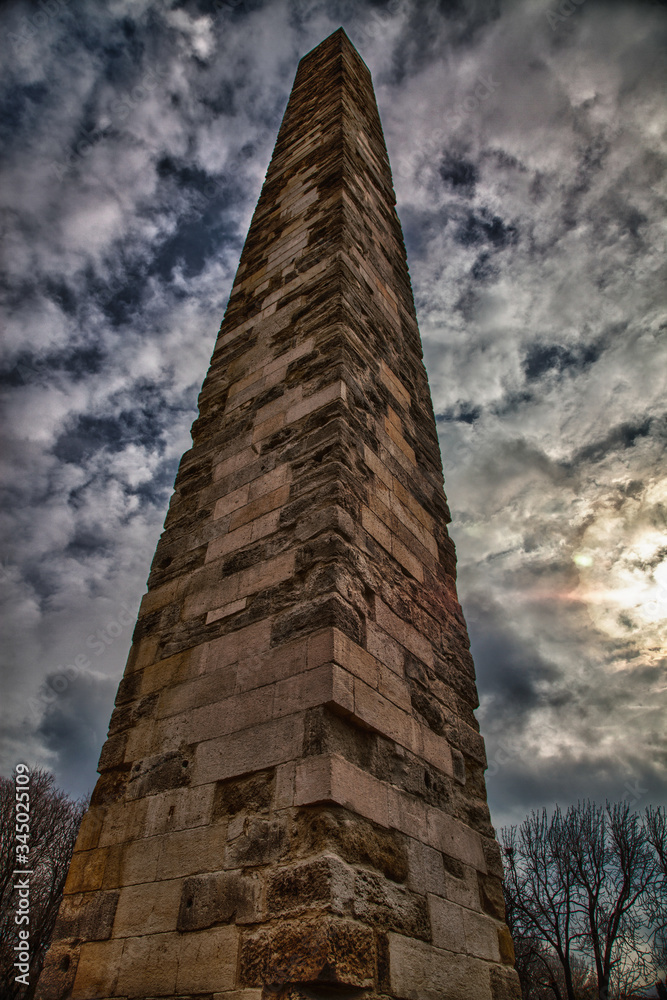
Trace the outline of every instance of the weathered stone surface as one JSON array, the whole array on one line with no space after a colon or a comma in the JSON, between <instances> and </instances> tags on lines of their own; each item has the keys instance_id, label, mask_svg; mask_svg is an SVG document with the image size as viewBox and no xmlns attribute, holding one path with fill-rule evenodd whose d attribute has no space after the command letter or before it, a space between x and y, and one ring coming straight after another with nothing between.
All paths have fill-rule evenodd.
<instances>
[{"instance_id":1,"label":"weathered stone surface","mask_svg":"<svg viewBox=\"0 0 667 1000\"><path fill-rule=\"evenodd\" d=\"M267 911L269 916L319 909L341 914L352 911L355 900L355 870L334 855L326 855L304 863L278 869L269 876L267 883Z\"/></svg>"},{"instance_id":2,"label":"weathered stone surface","mask_svg":"<svg viewBox=\"0 0 667 1000\"><path fill-rule=\"evenodd\" d=\"M341 808L302 809L297 813L294 835L294 849L307 855L319 853L329 848L349 863L370 867L382 872L391 880L401 883L407 877L408 869L405 840L397 831L385 829Z\"/></svg>"},{"instance_id":3,"label":"weathered stone surface","mask_svg":"<svg viewBox=\"0 0 667 1000\"><path fill-rule=\"evenodd\" d=\"M441 1000L445 997L449 1000L494 1000L489 980L490 966L486 962L439 949L425 943L394 934L389 934L390 982L393 995L408 1000Z\"/></svg>"},{"instance_id":4,"label":"weathered stone surface","mask_svg":"<svg viewBox=\"0 0 667 1000\"><path fill-rule=\"evenodd\" d=\"M375 978L375 956L373 931L355 921L329 917L310 920L284 921L269 929L245 936L242 943L241 972L243 982L249 986L260 985L278 986L287 983L319 983L363 987L372 985Z\"/></svg>"},{"instance_id":5,"label":"weathered stone surface","mask_svg":"<svg viewBox=\"0 0 667 1000\"><path fill-rule=\"evenodd\" d=\"M44 1000L59 1000L71 993L76 975L80 950L80 945L74 945L62 939L57 939L51 946L46 956L39 980L40 997Z\"/></svg>"},{"instance_id":6,"label":"weathered stone surface","mask_svg":"<svg viewBox=\"0 0 667 1000\"><path fill-rule=\"evenodd\" d=\"M55 933L58 938L97 941L109 939L114 921L119 895L117 891L81 893L68 895L59 911Z\"/></svg>"},{"instance_id":7,"label":"weathered stone surface","mask_svg":"<svg viewBox=\"0 0 667 1000\"><path fill-rule=\"evenodd\" d=\"M511 942L504 921L500 857L486 805L484 747L473 713L478 701L465 623L456 595L455 566L436 430L384 140L368 71L341 30L302 59L199 399L191 449L182 458L99 767L100 777L73 856L54 943L36 997L54 999L309 1000L357 994L401 1000L505 1000L514 994Z\"/></svg>"},{"instance_id":8,"label":"weathered stone surface","mask_svg":"<svg viewBox=\"0 0 667 1000\"><path fill-rule=\"evenodd\" d=\"M513 969L493 967L491 969L491 982L492 996L493 1000L521 1000L522 993L517 973Z\"/></svg>"}]
</instances>

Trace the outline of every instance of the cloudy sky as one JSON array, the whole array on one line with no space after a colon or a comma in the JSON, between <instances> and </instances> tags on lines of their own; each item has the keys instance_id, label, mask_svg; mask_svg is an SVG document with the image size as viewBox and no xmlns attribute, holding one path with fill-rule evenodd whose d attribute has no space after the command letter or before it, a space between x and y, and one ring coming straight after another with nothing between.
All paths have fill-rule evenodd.
<instances>
[{"instance_id":1,"label":"cloudy sky","mask_svg":"<svg viewBox=\"0 0 667 1000\"><path fill-rule=\"evenodd\" d=\"M386 3L315 0L45 0L3 5L0 30L4 162L1 191L3 247L2 434L3 774L19 759L49 767L72 795L89 790L180 455L189 445L196 400L300 56L342 24L373 73L396 186L440 436L460 569L461 598L473 641L490 766L488 784L495 824L521 819L528 809L584 797L628 799L637 807L666 801L667 478L665 472L667 350L664 321L666 105L664 97L667 12L663 3L588 0L392 0Z\"/></svg>"}]
</instances>

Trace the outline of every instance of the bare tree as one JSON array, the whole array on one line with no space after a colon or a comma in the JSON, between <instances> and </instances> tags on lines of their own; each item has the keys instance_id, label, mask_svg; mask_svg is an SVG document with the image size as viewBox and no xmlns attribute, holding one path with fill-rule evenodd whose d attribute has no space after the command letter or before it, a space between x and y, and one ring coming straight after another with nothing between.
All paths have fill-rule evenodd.
<instances>
[{"instance_id":1,"label":"bare tree","mask_svg":"<svg viewBox=\"0 0 667 1000\"><path fill-rule=\"evenodd\" d=\"M591 996L605 1000L630 996L647 984L656 967L646 928L651 928L656 948L665 941L665 810L647 810L645 819L631 812L626 802L602 808L585 801L563 812L557 807L550 818L545 810L530 815L520 827L511 827L501 832L506 864L505 888L508 918L518 952L517 966L526 1000L539 1000L550 995L557 1000L582 1000Z\"/></svg>"},{"instance_id":2,"label":"bare tree","mask_svg":"<svg viewBox=\"0 0 667 1000\"><path fill-rule=\"evenodd\" d=\"M563 861L564 817L558 807L550 819L545 808L541 813L534 812L519 826L500 831L505 857L505 888L508 912L515 932L520 931L522 937L532 939L532 947L529 954L530 964L534 970L541 970L556 1000L562 1000L563 995L555 974L555 963L559 964L564 980L563 984L567 1000L576 1000L572 972L572 958L575 953L578 931L573 919L573 894L575 888L571 870Z\"/></svg>"},{"instance_id":3,"label":"bare tree","mask_svg":"<svg viewBox=\"0 0 667 1000\"><path fill-rule=\"evenodd\" d=\"M568 810L564 831L564 846L567 853L567 863L576 886L574 901L575 922L581 927L580 935L583 943L591 947L597 978L600 1000L608 1000L611 972L627 964L629 958L641 945L642 915L640 906L657 877L657 866L645 827L637 814L631 813L629 803L607 804L605 810L588 801Z\"/></svg>"},{"instance_id":4,"label":"bare tree","mask_svg":"<svg viewBox=\"0 0 667 1000\"><path fill-rule=\"evenodd\" d=\"M645 814L645 822L649 841L654 851L658 868L658 875L653 885L649 888L647 910L652 931L651 938L656 968L663 970L667 969L667 811L663 808L647 807Z\"/></svg>"},{"instance_id":5,"label":"bare tree","mask_svg":"<svg viewBox=\"0 0 667 1000\"><path fill-rule=\"evenodd\" d=\"M18 832L24 826L15 822L17 817L15 785L12 780L0 776L0 993L5 1000L23 1000L32 996L53 930L76 837L87 804L84 800L74 801L56 787L54 777L46 771L36 770L29 774L29 782L20 788L27 790L28 835ZM17 947L20 929L28 930L29 973L27 977L30 986L17 981ZM21 925L16 923L19 896L16 886L23 879L29 881L29 921ZM32 874L23 876L14 874L22 868L17 862L17 843L29 846L27 870Z\"/></svg>"}]
</instances>

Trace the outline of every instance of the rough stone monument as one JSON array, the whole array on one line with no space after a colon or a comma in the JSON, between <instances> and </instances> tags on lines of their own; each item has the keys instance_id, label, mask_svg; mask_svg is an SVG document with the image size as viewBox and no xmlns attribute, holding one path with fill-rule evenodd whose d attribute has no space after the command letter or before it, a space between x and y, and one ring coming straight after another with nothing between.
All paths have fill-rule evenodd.
<instances>
[{"instance_id":1,"label":"rough stone monument","mask_svg":"<svg viewBox=\"0 0 667 1000\"><path fill-rule=\"evenodd\" d=\"M414 1000L502 1000L518 996L511 940L504 921L500 855L486 805L484 748L473 713L478 701L466 627L456 594L454 546L449 538L438 441L385 144L368 70L341 28L301 60L201 395L191 450L183 456L99 766L100 776L74 853L54 940L36 993L39 999L179 997L236 1000L363 997Z\"/></svg>"}]
</instances>

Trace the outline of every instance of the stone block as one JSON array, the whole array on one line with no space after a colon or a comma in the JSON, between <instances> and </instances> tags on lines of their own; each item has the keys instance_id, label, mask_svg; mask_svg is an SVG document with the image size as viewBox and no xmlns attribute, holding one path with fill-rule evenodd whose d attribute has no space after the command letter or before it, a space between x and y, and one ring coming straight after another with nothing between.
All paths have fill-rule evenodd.
<instances>
[{"instance_id":1,"label":"stone block","mask_svg":"<svg viewBox=\"0 0 667 1000\"><path fill-rule=\"evenodd\" d=\"M79 1000L96 1000L100 997L107 997L122 995L124 991L116 988L120 960L123 950L123 941L110 940L102 942L86 942L81 947L72 994Z\"/></svg>"},{"instance_id":2,"label":"stone block","mask_svg":"<svg viewBox=\"0 0 667 1000\"><path fill-rule=\"evenodd\" d=\"M192 654L188 653L180 654L157 660L144 668L140 676L141 687L139 693L142 697L159 692L173 683L177 683L189 674L189 666Z\"/></svg>"},{"instance_id":3,"label":"stone block","mask_svg":"<svg viewBox=\"0 0 667 1000\"><path fill-rule=\"evenodd\" d=\"M173 879L205 871L219 870L223 865L225 850L225 842L218 826L208 826L191 830L180 831L164 835L160 839L159 855L156 861L156 879Z\"/></svg>"},{"instance_id":4,"label":"stone block","mask_svg":"<svg viewBox=\"0 0 667 1000\"><path fill-rule=\"evenodd\" d=\"M108 848L98 848L93 850L75 852L72 857L64 890L65 894L91 891L102 887L107 862Z\"/></svg>"},{"instance_id":5,"label":"stone block","mask_svg":"<svg viewBox=\"0 0 667 1000\"><path fill-rule=\"evenodd\" d=\"M273 649L266 649L260 654L255 655L251 652L244 656L239 664L236 676L236 689L240 692L252 690L267 684L271 684L305 671L307 663L307 642L305 639L286 643Z\"/></svg>"},{"instance_id":6,"label":"stone block","mask_svg":"<svg viewBox=\"0 0 667 1000\"><path fill-rule=\"evenodd\" d=\"M56 937L69 940L82 939L93 941L106 940L110 937L119 896L117 891L70 894L64 897L58 915L55 933Z\"/></svg>"},{"instance_id":7,"label":"stone block","mask_svg":"<svg viewBox=\"0 0 667 1000\"><path fill-rule=\"evenodd\" d=\"M505 904L502 886L502 881L497 876L477 874L479 895L481 906L484 912L497 919L503 921L505 918Z\"/></svg>"},{"instance_id":8,"label":"stone block","mask_svg":"<svg viewBox=\"0 0 667 1000\"><path fill-rule=\"evenodd\" d=\"M178 951L179 937L174 933L168 933L124 939L122 957L119 963L116 990L116 994L127 997L152 997L174 995L176 987L176 979L179 961Z\"/></svg>"},{"instance_id":9,"label":"stone block","mask_svg":"<svg viewBox=\"0 0 667 1000\"><path fill-rule=\"evenodd\" d=\"M486 870L481 838L478 834L460 821L433 807L428 807L428 842L444 853L482 872Z\"/></svg>"},{"instance_id":10,"label":"stone block","mask_svg":"<svg viewBox=\"0 0 667 1000\"><path fill-rule=\"evenodd\" d=\"M292 478L292 470L289 464L283 463L253 479L249 484L248 502L253 502L257 499L267 494L272 493L280 487L290 482Z\"/></svg>"},{"instance_id":11,"label":"stone block","mask_svg":"<svg viewBox=\"0 0 667 1000\"><path fill-rule=\"evenodd\" d=\"M101 772L107 769L116 767L123 762L128 736L127 732L120 732L110 737L103 746L98 763L98 771Z\"/></svg>"},{"instance_id":12,"label":"stone block","mask_svg":"<svg viewBox=\"0 0 667 1000\"><path fill-rule=\"evenodd\" d=\"M395 397L401 407L405 410L409 410L411 401L409 393L400 380L386 363L383 359L380 362L380 378L383 383Z\"/></svg>"},{"instance_id":13,"label":"stone block","mask_svg":"<svg viewBox=\"0 0 667 1000\"><path fill-rule=\"evenodd\" d=\"M279 508L285 504L289 496L289 484L284 484L270 492L261 494L244 506L239 508L232 514L230 522L230 531L234 531L244 525L257 519L266 514Z\"/></svg>"},{"instance_id":14,"label":"stone block","mask_svg":"<svg viewBox=\"0 0 667 1000\"><path fill-rule=\"evenodd\" d=\"M440 896L429 894L428 899L428 905L434 946L460 954L466 953L466 940L464 926L463 909L456 904L444 899Z\"/></svg>"},{"instance_id":15,"label":"stone block","mask_svg":"<svg viewBox=\"0 0 667 1000\"><path fill-rule=\"evenodd\" d=\"M308 635L327 627L335 627L360 645L364 628L364 623L358 610L336 593L310 601L303 601L297 606L279 615L272 623L272 645L279 645L289 640Z\"/></svg>"},{"instance_id":16,"label":"stone block","mask_svg":"<svg viewBox=\"0 0 667 1000\"><path fill-rule=\"evenodd\" d=\"M391 552L394 557L415 579L421 583L424 579L424 570L423 565L419 558L414 555L398 538L393 537L391 544Z\"/></svg>"},{"instance_id":17,"label":"stone block","mask_svg":"<svg viewBox=\"0 0 667 1000\"><path fill-rule=\"evenodd\" d=\"M176 930L176 924L182 884L180 880L169 880L125 886L121 889L114 924L114 938L135 937Z\"/></svg>"},{"instance_id":18,"label":"stone block","mask_svg":"<svg viewBox=\"0 0 667 1000\"><path fill-rule=\"evenodd\" d=\"M75 979L81 946L72 944L66 941L60 941L56 938L47 952L40 976L35 994L36 1000L60 1000L64 997L70 996Z\"/></svg>"},{"instance_id":19,"label":"stone block","mask_svg":"<svg viewBox=\"0 0 667 1000\"><path fill-rule=\"evenodd\" d=\"M347 397L347 388L343 380L334 382L310 396L307 396L289 408L286 414L286 424L293 423L328 404L338 399L345 401Z\"/></svg>"},{"instance_id":20,"label":"stone block","mask_svg":"<svg viewBox=\"0 0 667 1000\"><path fill-rule=\"evenodd\" d=\"M82 821L77 838L75 848L76 853L89 851L98 846L103 827L109 808L108 806L91 806L85 814Z\"/></svg>"},{"instance_id":21,"label":"stone block","mask_svg":"<svg viewBox=\"0 0 667 1000\"><path fill-rule=\"evenodd\" d=\"M404 747L418 753L422 748L418 726L410 714L400 708L379 692L371 688L356 677L354 684L354 715L367 725L398 743Z\"/></svg>"},{"instance_id":22,"label":"stone block","mask_svg":"<svg viewBox=\"0 0 667 1000\"><path fill-rule=\"evenodd\" d=\"M294 572L294 563L295 555L293 551L288 551L280 554L271 559L256 564L238 574L239 580L239 597L272 587L292 576Z\"/></svg>"},{"instance_id":23,"label":"stone block","mask_svg":"<svg viewBox=\"0 0 667 1000\"><path fill-rule=\"evenodd\" d=\"M498 934L498 924L490 917L470 910L462 909L467 954L493 962L500 962Z\"/></svg>"},{"instance_id":24,"label":"stone block","mask_svg":"<svg viewBox=\"0 0 667 1000\"><path fill-rule=\"evenodd\" d=\"M383 665L390 669L400 677L404 676L404 664L405 654L401 645L373 622L369 621L366 624L366 644L368 652Z\"/></svg>"},{"instance_id":25,"label":"stone block","mask_svg":"<svg viewBox=\"0 0 667 1000\"><path fill-rule=\"evenodd\" d=\"M287 715L320 705L331 705L342 711L352 713L354 709L354 678L336 664L330 663L283 680L276 684L275 691L273 713L275 717Z\"/></svg>"},{"instance_id":26,"label":"stone block","mask_svg":"<svg viewBox=\"0 0 667 1000\"><path fill-rule=\"evenodd\" d=\"M235 614L245 609L247 605L247 598L244 597L228 603L207 613L206 620L207 625Z\"/></svg>"},{"instance_id":27,"label":"stone block","mask_svg":"<svg viewBox=\"0 0 667 1000\"><path fill-rule=\"evenodd\" d=\"M235 689L236 679L235 671L223 669L200 675L192 679L165 689L160 696L156 714L158 720L204 705L219 701L233 694Z\"/></svg>"},{"instance_id":28,"label":"stone block","mask_svg":"<svg viewBox=\"0 0 667 1000\"><path fill-rule=\"evenodd\" d=\"M364 460L368 466L385 486L389 489L395 488L395 479L391 472L375 453L369 448L367 444L364 444Z\"/></svg>"},{"instance_id":29,"label":"stone block","mask_svg":"<svg viewBox=\"0 0 667 1000\"><path fill-rule=\"evenodd\" d=\"M247 483L222 496L216 501L213 512L213 519L219 519L234 512L248 503L249 495L250 485Z\"/></svg>"},{"instance_id":30,"label":"stone block","mask_svg":"<svg viewBox=\"0 0 667 1000\"><path fill-rule=\"evenodd\" d=\"M493 967L491 970L491 987L493 1000L521 1000L522 994L521 988L518 976L514 969Z\"/></svg>"},{"instance_id":31,"label":"stone block","mask_svg":"<svg viewBox=\"0 0 667 1000\"><path fill-rule=\"evenodd\" d=\"M423 758L444 773L451 777L454 777L454 762L452 750L444 737L437 734L421 723L419 727L421 744L418 751Z\"/></svg>"},{"instance_id":32,"label":"stone block","mask_svg":"<svg viewBox=\"0 0 667 1000\"><path fill-rule=\"evenodd\" d=\"M235 816L261 813L268 815L273 802L276 781L274 769L268 769L237 778L221 781L216 784L212 820L229 819ZM230 839L230 831L227 838Z\"/></svg>"},{"instance_id":33,"label":"stone block","mask_svg":"<svg viewBox=\"0 0 667 1000\"><path fill-rule=\"evenodd\" d=\"M253 463L257 458L257 452L253 446L243 448L242 450L218 463L213 470L213 481L219 480L229 476Z\"/></svg>"},{"instance_id":34,"label":"stone block","mask_svg":"<svg viewBox=\"0 0 667 1000\"><path fill-rule=\"evenodd\" d=\"M172 746L179 746L186 742L205 741L219 735L246 729L271 717L273 713L274 690L273 686L265 686L254 692L245 692L204 705L162 722L159 743L166 750L170 750Z\"/></svg>"},{"instance_id":35,"label":"stone block","mask_svg":"<svg viewBox=\"0 0 667 1000\"><path fill-rule=\"evenodd\" d=\"M300 864L282 867L269 874L267 881L267 914L271 917L303 911L318 909L342 915L351 909L355 894L355 871L334 855L325 855Z\"/></svg>"},{"instance_id":36,"label":"stone block","mask_svg":"<svg viewBox=\"0 0 667 1000\"><path fill-rule=\"evenodd\" d=\"M422 799L404 792L391 785L388 790L388 802L390 825L410 836L432 846L437 846L432 843L429 835L428 818L428 807Z\"/></svg>"},{"instance_id":37,"label":"stone block","mask_svg":"<svg viewBox=\"0 0 667 1000\"><path fill-rule=\"evenodd\" d=\"M498 942L498 946L500 955L500 959L503 964L509 966L514 967L515 963L515 953L514 944L509 929L504 923L497 924Z\"/></svg>"},{"instance_id":38,"label":"stone block","mask_svg":"<svg viewBox=\"0 0 667 1000\"><path fill-rule=\"evenodd\" d=\"M411 466L416 466L417 462L415 452L405 439L399 428L390 420L385 417L384 424L384 429L387 436L407 459Z\"/></svg>"},{"instance_id":39,"label":"stone block","mask_svg":"<svg viewBox=\"0 0 667 1000\"><path fill-rule=\"evenodd\" d=\"M479 911L481 908L478 884L478 872L473 868L466 865L459 865L460 878L449 871L445 871L445 882L444 897L466 908Z\"/></svg>"},{"instance_id":40,"label":"stone block","mask_svg":"<svg viewBox=\"0 0 667 1000\"><path fill-rule=\"evenodd\" d=\"M112 889L154 880L156 875L157 859L159 851L158 842L156 838L131 841L107 848L107 861L105 866L103 886L108 889Z\"/></svg>"},{"instance_id":41,"label":"stone block","mask_svg":"<svg viewBox=\"0 0 667 1000\"><path fill-rule=\"evenodd\" d=\"M274 804L277 810L288 808L294 805L296 764L293 760L276 768L276 784Z\"/></svg>"},{"instance_id":42,"label":"stone block","mask_svg":"<svg viewBox=\"0 0 667 1000\"><path fill-rule=\"evenodd\" d=\"M245 819L242 825L242 833L227 845L224 866L229 869L254 867L276 862L285 856L289 845L286 824L284 817L267 818L252 816Z\"/></svg>"},{"instance_id":43,"label":"stone block","mask_svg":"<svg viewBox=\"0 0 667 1000\"><path fill-rule=\"evenodd\" d=\"M220 924L239 923L252 923L260 920L261 886L258 877L244 876L237 872L223 871L190 877L184 880L180 897L177 928L181 932L200 930Z\"/></svg>"},{"instance_id":44,"label":"stone block","mask_svg":"<svg viewBox=\"0 0 667 1000\"><path fill-rule=\"evenodd\" d=\"M331 658L370 687L379 689L381 684L380 678L386 675L387 671L383 669L384 665L368 652L360 645L354 642L347 636L335 628L332 633L333 643L333 653ZM391 681L387 681L388 686L391 686Z\"/></svg>"},{"instance_id":45,"label":"stone block","mask_svg":"<svg viewBox=\"0 0 667 1000\"><path fill-rule=\"evenodd\" d=\"M324 754L316 757L307 758L297 763L295 783L295 805L303 805L326 802L339 804L369 819L386 827L390 825L387 795L387 785L335 754Z\"/></svg>"},{"instance_id":46,"label":"stone block","mask_svg":"<svg viewBox=\"0 0 667 1000\"><path fill-rule=\"evenodd\" d=\"M399 617L376 595L375 600L375 618L376 624L410 652L432 668L434 660L432 644L412 626Z\"/></svg>"},{"instance_id":47,"label":"stone block","mask_svg":"<svg viewBox=\"0 0 667 1000\"><path fill-rule=\"evenodd\" d=\"M271 624L267 619L237 630L205 644L204 653L201 658L200 669L202 673L216 671L264 653L269 647Z\"/></svg>"},{"instance_id":48,"label":"stone block","mask_svg":"<svg viewBox=\"0 0 667 1000\"><path fill-rule=\"evenodd\" d=\"M287 983L331 984L361 988L373 986L375 978L375 945L373 931L354 921L332 917L323 919L284 921L272 928L245 935L241 947L241 976L244 984L250 986L271 985L275 987Z\"/></svg>"},{"instance_id":49,"label":"stone block","mask_svg":"<svg viewBox=\"0 0 667 1000\"><path fill-rule=\"evenodd\" d=\"M255 425L252 439L254 445L275 434L284 427L285 421L285 412L279 412Z\"/></svg>"},{"instance_id":50,"label":"stone block","mask_svg":"<svg viewBox=\"0 0 667 1000\"><path fill-rule=\"evenodd\" d=\"M148 593L143 596L139 611L139 618L144 614L152 612L165 606L178 599L183 589L183 580L176 578L160 586L152 588Z\"/></svg>"},{"instance_id":51,"label":"stone block","mask_svg":"<svg viewBox=\"0 0 667 1000\"><path fill-rule=\"evenodd\" d=\"M253 739L249 741L247 732L234 733L201 743L197 748L193 780L193 784L203 784L247 773L297 759L301 753L304 731L304 717L299 715L269 721L254 728Z\"/></svg>"},{"instance_id":52,"label":"stone block","mask_svg":"<svg viewBox=\"0 0 667 1000\"><path fill-rule=\"evenodd\" d=\"M414 891L423 895L430 893L444 896L445 882L445 875L442 857L440 852L418 840L408 836L406 843L408 858L408 887Z\"/></svg>"},{"instance_id":53,"label":"stone block","mask_svg":"<svg viewBox=\"0 0 667 1000\"><path fill-rule=\"evenodd\" d=\"M432 937L426 898L392 882L375 872L358 870L355 877L353 909L354 916L363 922L381 931L392 930L411 937L428 940Z\"/></svg>"},{"instance_id":54,"label":"stone block","mask_svg":"<svg viewBox=\"0 0 667 1000\"><path fill-rule=\"evenodd\" d=\"M239 931L233 926L223 926L179 936L174 948L178 956L178 971L176 979L176 991L180 996L213 992L233 988L236 984L236 979Z\"/></svg>"},{"instance_id":55,"label":"stone block","mask_svg":"<svg viewBox=\"0 0 667 1000\"><path fill-rule=\"evenodd\" d=\"M202 785L169 791L142 800L145 808L145 837L151 837L178 830L200 827L205 825L211 820L215 784Z\"/></svg>"},{"instance_id":56,"label":"stone block","mask_svg":"<svg viewBox=\"0 0 667 1000\"><path fill-rule=\"evenodd\" d=\"M361 510L361 518L362 526L387 552L391 553L392 549L392 533L385 523L370 509L364 505Z\"/></svg>"},{"instance_id":57,"label":"stone block","mask_svg":"<svg viewBox=\"0 0 667 1000\"><path fill-rule=\"evenodd\" d=\"M377 684L370 687L376 686L380 695L404 712L411 713L412 709L409 686L404 680L396 675L393 671L389 670L377 669ZM369 656L369 660L375 660ZM361 678L367 682L366 678Z\"/></svg>"},{"instance_id":58,"label":"stone block","mask_svg":"<svg viewBox=\"0 0 667 1000\"><path fill-rule=\"evenodd\" d=\"M411 1000L493 1000L489 978L489 967L483 962L436 948L428 944L393 933L389 933L390 979L391 989L396 996Z\"/></svg>"}]
</instances>

